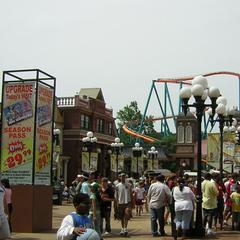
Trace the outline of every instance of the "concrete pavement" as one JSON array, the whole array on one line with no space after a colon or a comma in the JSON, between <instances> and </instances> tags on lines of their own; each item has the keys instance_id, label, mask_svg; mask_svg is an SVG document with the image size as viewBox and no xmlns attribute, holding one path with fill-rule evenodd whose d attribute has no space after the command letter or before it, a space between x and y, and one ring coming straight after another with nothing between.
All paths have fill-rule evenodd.
<instances>
[{"instance_id":1,"label":"concrete pavement","mask_svg":"<svg viewBox=\"0 0 240 240\"><path fill-rule=\"evenodd\" d=\"M13 239L22 240L49 240L56 239L56 232L61 223L62 219L69 213L74 210L72 204L68 204L64 203L62 206L58 206L54 205L53 208L53 228L51 231L38 233L13 233L12 236ZM145 213L141 216L135 216L129 223L129 237L126 238L139 239L143 238L146 240L153 239L150 233L150 228L151 230L150 223L149 214ZM234 232L230 231L217 231L215 238L207 238L210 239L226 239L230 240L232 239L236 240L240 240L240 232ZM123 237L120 237L119 233L121 229L119 221L112 220L112 235L104 237L104 239L108 240L113 239L127 240ZM171 230L168 224L165 228L169 236L164 237L160 237L157 239L165 240L174 239L170 236Z\"/></svg>"}]
</instances>

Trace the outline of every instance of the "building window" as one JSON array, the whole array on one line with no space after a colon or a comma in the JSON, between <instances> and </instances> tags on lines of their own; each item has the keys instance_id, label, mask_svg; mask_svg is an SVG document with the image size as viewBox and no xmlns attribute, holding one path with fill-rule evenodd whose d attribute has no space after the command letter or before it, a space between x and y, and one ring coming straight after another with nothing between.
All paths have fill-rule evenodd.
<instances>
[{"instance_id":1,"label":"building window","mask_svg":"<svg viewBox=\"0 0 240 240\"><path fill-rule=\"evenodd\" d=\"M178 140L177 138L178 141L176 142L180 143L184 143L184 127L182 126L178 126L178 131L177 129L178 135Z\"/></svg>"},{"instance_id":2,"label":"building window","mask_svg":"<svg viewBox=\"0 0 240 240\"><path fill-rule=\"evenodd\" d=\"M86 129L89 130L90 128L90 117L86 115L81 115L81 121L80 125L82 129Z\"/></svg>"},{"instance_id":3,"label":"building window","mask_svg":"<svg viewBox=\"0 0 240 240\"><path fill-rule=\"evenodd\" d=\"M102 133L104 133L104 120L102 119L97 119L97 132Z\"/></svg>"},{"instance_id":4,"label":"building window","mask_svg":"<svg viewBox=\"0 0 240 240\"><path fill-rule=\"evenodd\" d=\"M185 130L186 142L187 143L192 143L192 127L191 126L187 126Z\"/></svg>"},{"instance_id":5,"label":"building window","mask_svg":"<svg viewBox=\"0 0 240 240\"><path fill-rule=\"evenodd\" d=\"M113 125L110 121L108 124L107 134L108 133L110 135L114 134L113 133Z\"/></svg>"}]
</instances>

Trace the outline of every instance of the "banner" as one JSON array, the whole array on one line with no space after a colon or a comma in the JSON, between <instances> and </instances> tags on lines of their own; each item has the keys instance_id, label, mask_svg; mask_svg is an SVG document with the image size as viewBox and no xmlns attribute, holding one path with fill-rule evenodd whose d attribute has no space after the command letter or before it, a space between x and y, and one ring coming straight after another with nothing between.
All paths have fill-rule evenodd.
<instances>
[{"instance_id":1,"label":"banner","mask_svg":"<svg viewBox=\"0 0 240 240\"><path fill-rule=\"evenodd\" d=\"M149 158L147 162L148 166L147 164L147 169L152 171L153 170L158 170L158 159L153 159L155 160L150 159Z\"/></svg>"},{"instance_id":2,"label":"banner","mask_svg":"<svg viewBox=\"0 0 240 240\"><path fill-rule=\"evenodd\" d=\"M89 152L82 152L82 171L86 172L95 171L97 170L98 158L98 153L92 152L90 155L90 160L89 159ZM89 164L89 160L90 162ZM90 168L89 167L90 164Z\"/></svg>"},{"instance_id":3,"label":"banner","mask_svg":"<svg viewBox=\"0 0 240 240\"><path fill-rule=\"evenodd\" d=\"M147 170L150 170L148 171L153 170L153 161L150 159L148 159L147 162Z\"/></svg>"},{"instance_id":4,"label":"banner","mask_svg":"<svg viewBox=\"0 0 240 240\"><path fill-rule=\"evenodd\" d=\"M33 151L34 127L35 91L35 82L31 82L8 82L3 85L3 94L2 119L1 160L1 168L2 178L8 178L11 184L32 184Z\"/></svg>"},{"instance_id":5,"label":"banner","mask_svg":"<svg viewBox=\"0 0 240 240\"><path fill-rule=\"evenodd\" d=\"M124 155L119 155L118 158L118 172L120 172L124 171Z\"/></svg>"},{"instance_id":6,"label":"banner","mask_svg":"<svg viewBox=\"0 0 240 240\"><path fill-rule=\"evenodd\" d=\"M119 155L118 158L118 171L117 170L117 162L116 155L112 154L111 155L111 171L115 172L119 172L120 172L124 170L124 157L123 155Z\"/></svg>"},{"instance_id":7,"label":"banner","mask_svg":"<svg viewBox=\"0 0 240 240\"><path fill-rule=\"evenodd\" d=\"M234 162L235 148L235 144L230 142L224 142L223 145L223 163L226 164L233 164Z\"/></svg>"},{"instance_id":8,"label":"banner","mask_svg":"<svg viewBox=\"0 0 240 240\"><path fill-rule=\"evenodd\" d=\"M135 157L132 158L132 162L131 169L132 172L137 173L141 175L143 171L143 155L142 157L138 157L138 159Z\"/></svg>"},{"instance_id":9,"label":"banner","mask_svg":"<svg viewBox=\"0 0 240 240\"><path fill-rule=\"evenodd\" d=\"M110 167L111 171L116 172L117 172L116 169L116 156L113 154L110 155L110 161L111 159L110 163L111 161L111 166Z\"/></svg>"},{"instance_id":10,"label":"banner","mask_svg":"<svg viewBox=\"0 0 240 240\"><path fill-rule=\"evenodd\" d=\"M82 152L82 171L87 172L89 172L89 153L87 152Z\"/></svg>"},{"instance_id":11,"label":"banner","mask_svg":"<svg viewBox=\"0 0 240 240\"><path fill-rule=\"evenodd\" d=\"M236 145L235 148L235 157L234 155L235 168L238 167L236 168L240 168L240 145Z\"/></svg>"},{"instance_id":12,"label":"banner","mask_svg":"<svg viewBox=\"0 0 240 240\"><path fill-rule=\"evenodd\" d=\"M36 107L37 114L36 125L35 156L35 166L34 185L51 185L51 171L52 149L52 129L53 109L54 89L53 89L40 83L38 84L37 99L37 109Z\"/></svg>"},{"instance_id":13,"label":"banner","mask_svg":"<svg viewBox=\"0 0 240 240\"><path fill-rule=\"evenodd\" d=\"M98 153L94 152L91 153L90 166L90 171L96 171L97 170L98 160Z\"/></svg>"},{"instance_id":14,"label":"banner","mask_svg":"<svg viewBox=\"0 0 240 240\"><path fill-rule=\"evenodd\" d=\"M138 171L139 175L142 175L143 173L144 165L143 160L143 156L142 156L138 158Z\"/></svg>"},{"instance_id":15,"label":"banner","mask_svg":"<svg viewBox=\"0 0 240 240\"><path fill-rule=\"evenodd\" d=\"M234 162L235 158L234 159L235 153L235 133L224 133L223 144L223 169L228 172L231 172L231 166ZM209 133L208 136L208 143L207 156L208 164L213 167L217 169L219 169L220 151L220 144L221 146L220 139L220 133Z\"/></svg>"}]
</instances>

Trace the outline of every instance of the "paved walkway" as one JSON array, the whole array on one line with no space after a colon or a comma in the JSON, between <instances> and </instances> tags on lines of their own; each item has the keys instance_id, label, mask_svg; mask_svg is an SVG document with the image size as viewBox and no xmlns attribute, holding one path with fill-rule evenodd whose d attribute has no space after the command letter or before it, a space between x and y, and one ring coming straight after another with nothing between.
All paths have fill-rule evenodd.
<instances>
[{"instance_id":1,"label":"paved walkway","mask_svg":"<svg viewBox=\"0 0 240 240\"><path fill-rule=\"evenodd\" d=\"M13 233L12 238L19 240L49 240L56 239L56 232L61 223L63 217L73 210L73 206L68 204L63 204L65 205L59 206L53 205L53 228L51 231L38 233ZM146 240L153 239L150 233L150 220L148 214L145 213L141 216L135 216L129 223L129 236L132 240L136 239L140 239L144 238ZM240 232L224 231L219 231L214 239L236 240L240 240ZM126 238L119 236L120 229L120 222L118 221L112 220L112 229L113 235L109 236L103 238L107 240L116 239L122 239L126 240ZM160 237L157 239L165 240L174 239L170 236L166 237ZM167 225L165 229L169 235L171 234L170 226ZM207 239L213 239L212 237Z\"/></svg>"}]
</instances>

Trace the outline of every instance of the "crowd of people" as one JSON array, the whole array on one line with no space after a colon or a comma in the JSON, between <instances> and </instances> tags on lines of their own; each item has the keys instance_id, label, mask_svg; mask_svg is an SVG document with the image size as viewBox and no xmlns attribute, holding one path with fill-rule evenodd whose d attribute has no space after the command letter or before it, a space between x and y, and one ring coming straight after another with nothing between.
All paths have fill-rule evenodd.
<instances>
[{"instance_id":1,"label":"crowd of people","mask_svg":"<svg viewBox=\"0 0 240 240\"><path fill-rule=\"evenodd\" d=\"M125 173L119 174L118 179L113 182L106 178L96 178L94 173L91 173L87 176L81 174L77 176L68 192L73 197L72 201L76 211L68 215L64 218L60 227L57 233L57 240L72 239L85 239L84 236L91 234L92 239L103 239L104 236L111 235L111 211L113 207L113 215L115 219L120 221L120 235L124 236L128 236L128 223L135 213L139 217L144 210L149 213L151 225L151 233L153 237L166 235L165 226L171 214L170 205L174 211L174 221L176 228L178 237L186 238L194 227L193 215L196 203L196 181L187 175L183 176L172 176L167 178L163 175L142 177L136 180L127 177ZM202 180L202 196L203 224L206 230L206 235L214 235L217 229L222 229L230 223L229 219L231 218L232 230L240 230L240 193L239 176L235 173L222 180L218 174L206 173Z\"/></svg>"},{"instance_id":2,"label":"crowd of people","mask_svg":"<svg viewBox=\"0 0 240 240\"><path fill-rule=\"evenodd\" d=\"M197 182L187 175L166 177L162 175L154 176L143 176L138 179L128 178L125 173L121 173L115 181L111 182L105 177L97 177L94 172L87 175L83 174L78 175L69 188L66 185L63 189L63 195L68 201L73 203L75 210L64 218L60 227L57 233L57 240L74 239L80 240L87 239L97 240L112 234L111 223L113 219L120 221L120 235L124 236L128 236L128 224L130 219L134 220L134 215L139 216L145 211L149 212L151 227L151 233L153 237L166 235L165 227L172 213L174 217L173 220L179 237L186 238L194 227L194 219L193 215L196 204ZM214 235L216 230L222 229L230 224L231 230L240 230L240 181L239 174L234 173L222 179L219 174L215 173L206 173L201 181L202 193L203 224L207 235ZM8 179L2 179L0 185L0 239L10 239L11 227L11 217L13 209L11 198L11 188Z\"/></svg>"}]
</instances>

